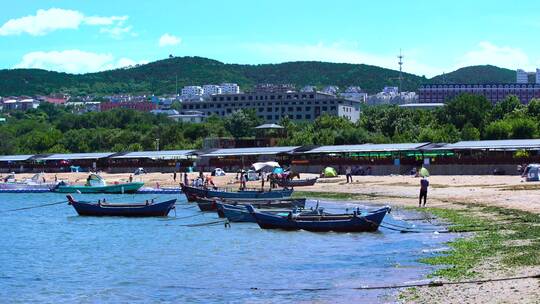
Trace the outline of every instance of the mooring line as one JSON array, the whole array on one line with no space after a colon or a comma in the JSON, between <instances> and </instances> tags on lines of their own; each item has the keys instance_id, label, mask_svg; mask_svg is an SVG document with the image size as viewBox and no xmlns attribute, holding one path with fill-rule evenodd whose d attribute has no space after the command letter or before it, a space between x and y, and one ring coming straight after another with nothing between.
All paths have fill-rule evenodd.
<instances>
[{"instance_id":1,"label":"mooring line","mask_svg":"<svg viewBox=\"0 0 540 304\"><path fill-rule=\"evenodd\" d=\"M56 205L60 204L67 203L67 201L60 201L62 202L58 202L52 203L39 205L35 206L25 207L13 209L1 211L0 213L12 212L17 211L27 210L32 209L44 207Z\"/></svg>"}]
</instances>

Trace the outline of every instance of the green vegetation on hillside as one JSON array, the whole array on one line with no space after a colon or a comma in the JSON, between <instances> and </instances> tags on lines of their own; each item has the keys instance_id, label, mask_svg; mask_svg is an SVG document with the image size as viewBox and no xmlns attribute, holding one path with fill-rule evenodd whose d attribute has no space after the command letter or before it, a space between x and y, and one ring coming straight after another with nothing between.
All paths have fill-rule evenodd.
<instances>
[{"instance_id":1,"label":"green vegetation on hillside","mask_svg":"<svg viewBox=\"0 0 540 304\"><path fill-rule=\"evenodd\" d=\"M231 82L237 83L245 90L259 83L290 83L300 87L307 85L315 85L321 87L327 85L337 85L343 88L350 86L359 86L369 93L379 92L384 86L397 86L400 72L371 65L321 62L289 62L277 64L246 65L234 64L227 64L214 60L198 57L175 57L149 63L135 67L78 75L33 69L0 70L0 96L17 95L33 95L57 93L67 93L75 96L84 95L100 95L124 93L135 94L174 94L176 89L176 77L178 77L178 86ZM492 66L475 66L457 70L444 76L444 83L454 83L512 82L516 79L513 71ZM442 75L429 79L404 72L403 77L402 89L414 91L422 84L443 82Z\"/></svg>"},{"instance_id":2,"label":"green vegetation on hillside","mask_svg":"<svg viewBox=\"0 0 540 304\"><path fill-rule=\"evenodd\" d=\"M254 127L262 122L253 111L239 111L225 118L210 117L207 122L200 124L175 122L165 116L120 109L104 112L73 114L69 108L44 103L36 110L10 113L5 123L0 124L0 154L20 154L77 152L154 150L157 138L161 149L201 148L203 139L207 137L224 137L247 138L254 136ZM446 107L434 111L405 109L397 106L365 106L359 122L353 123L342 117L324 115L311 122L294 122L285 117L280 123L286 128L288 136L279 140L278 145L320 145L405 142L453 142L465 140L520 138L534 138L540 136L540 100L534 100L527 106L522 105L516 97L509 97L493 107L484 97L464 94L450 101Z\"/></svg>"}]
</instances>

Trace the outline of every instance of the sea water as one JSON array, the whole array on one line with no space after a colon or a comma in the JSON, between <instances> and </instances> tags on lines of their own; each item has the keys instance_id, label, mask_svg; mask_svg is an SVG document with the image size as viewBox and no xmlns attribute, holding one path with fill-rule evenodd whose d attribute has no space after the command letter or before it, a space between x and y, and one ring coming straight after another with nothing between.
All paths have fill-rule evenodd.
<instances>
[{"instance_id":1,"label":"sea water","mask_svg":"<svg viewBox=\"0 0 540 304\"><path fill-rule=\"evenodd\" d=\"M232 223L229 229L220 224L190 227L185 225L218 221L216 213L202 213L192 204L187 204L184 195L74 195L77 199L94 201L105 198L110 202L139 202L156 197L157 201L178 198L176 220L173 212L165 218L81 217L67 203L32 209L8 211L14 209L64 201L65 197L59 194L48 193L44 194L0 194L0 303L189 303L193 302L214 303L281 303L290 302L347 303L354 302L371 303L395 301L396 290L355 290L354 287L399 284L422 281L434 268L417 262L421 258L436 254L453 235L431 233L405 234L383 228L374 233L315 233L304 231L261 230L255 223ZM321 202L331 212L344 205L330 202ZM391 213L384 221L393 221Z\"/></svg>"}]
</instances>

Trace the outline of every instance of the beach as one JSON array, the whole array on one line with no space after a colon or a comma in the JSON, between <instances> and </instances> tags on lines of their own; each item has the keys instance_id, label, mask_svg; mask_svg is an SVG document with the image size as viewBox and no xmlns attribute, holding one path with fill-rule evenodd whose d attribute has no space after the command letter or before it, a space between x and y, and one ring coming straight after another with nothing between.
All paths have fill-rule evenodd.
<instances>
[{"instance_id":1,"label":"beach","mask_svg":"<svg viewBox=\"0 0 540 304\"><path fill-rule=\"evenodd\" d=\"M540 196L540 183L524 182L520 176L433 176L429 178L430 183L427 206L434 209L466 211L471 215L494 221L502 220L501 214L485 212L479 208L492 207L529 212L535 215L540 215L540 202L536 202ZM458 302L477 303L540 303L540 287L538 279L531 279L491 282L480 284L446 285L438 287L420 287L404 290L400 297L401 301L408 303L454 303ZM324 197L330 193L341 194L348 200L377 204L389 204L395 208L404 207L417 207L420 179L412 176L353 176L353 183L346 184L344 175L333 179L322 179L313 186L297 188L303 194L313 197ZM488 256L473 267L473 279L489 279L536 274L540 273L540 266L521 266L509 267L501 261L501 256ZM141 175L133 176L133 181L145 181L145 187L178 187L183 178L183 174L178 174L175 182L172 174L149 173ZM239 182L235 179L236 174L229 173L225 176L212 177L218 187L238 188ZM81 184L85 182L88 173L56 173L57 179ZM100 173L108 183L129 181L130 174L114 174ZM251 181L246 185L251 188L261 188L261 181ZM54 180L56 174L44 174L48 182ZM19 174L17 179L30 178L30 174ZM189 173L189 179L197 178L198 173ZM314 174L301 174L302 178L314 177ZM537 242L533 234L530 242ZM267 189L270 183L265 183Z\"/></svg>"}]
</instances>

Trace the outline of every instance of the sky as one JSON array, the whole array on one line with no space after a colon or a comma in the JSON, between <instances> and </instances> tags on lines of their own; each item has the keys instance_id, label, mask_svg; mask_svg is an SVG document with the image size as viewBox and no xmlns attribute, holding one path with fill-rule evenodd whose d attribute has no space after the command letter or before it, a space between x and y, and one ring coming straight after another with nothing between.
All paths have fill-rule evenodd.
<instances>
[{"instance_id":1,"label":"sky","mask_svg":"<svg viewBox=\"0 0 540 304\"><path fill-rule=\"evenodd\" d=\"M522 68L531 72L540 66L540 1L521 0L512 2L495 0L453 1L388 0L384 1L338 0L333 1L305 0L243 0L213 1L207 0L155 1L96 0L88 1L0 0L0 69L21 68L38 68L73 73L94 72L158 60L170 56L201 56L229 63L255 64L313 60L320 61L370 64L398 70L397 57L401 49L404 58L403 71L429 77L470 65L490 64L511 69Z\"/></svg>"}]
</instances>

